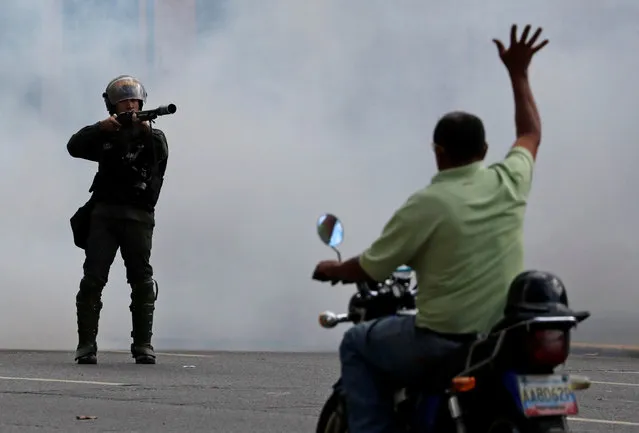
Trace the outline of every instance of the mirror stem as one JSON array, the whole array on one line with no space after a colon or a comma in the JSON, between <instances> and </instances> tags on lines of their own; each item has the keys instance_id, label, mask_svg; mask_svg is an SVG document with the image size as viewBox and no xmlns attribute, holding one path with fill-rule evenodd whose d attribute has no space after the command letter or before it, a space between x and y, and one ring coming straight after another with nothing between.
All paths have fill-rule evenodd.
<instances>
[{"instance_id":1,"label":"mirror stem","mask_svg":"<svg viewBox=\"0 0 639 433\"><path fill-rule=\"evenodd\" d=\"M342 262L341 254L339 250L335 247L331 246L331 247L336 253L338 257L338 261L341 262Z\"/></svg>"}]
</instances>

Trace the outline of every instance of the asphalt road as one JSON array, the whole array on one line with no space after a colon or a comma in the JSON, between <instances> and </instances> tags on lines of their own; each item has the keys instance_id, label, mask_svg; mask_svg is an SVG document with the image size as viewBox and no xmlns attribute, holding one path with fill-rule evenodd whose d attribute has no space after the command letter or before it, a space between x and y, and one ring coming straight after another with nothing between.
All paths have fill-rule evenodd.
<instances>
[{"instance_id":1,"label":"asphalt road","mask_svg":"<svg viewBox=\"0 0 639 433\"><path fill-rule=\"evenodd\" d=\"M155 432L296 433L313 432L320 408L338 371L336 354L244 353L211 353L195 355L161 354L156 365L135 365L129 355L124 353L101 353L98 366L80 366L73 364L71 352L0 352L0 433L59 432L139 432L144 433ZM571 424L574 432L639 432L639 359L573 356L567 369L587 375L595 382L590 390L579 392L581 413ZM90 416L98 418L78 421L76 416Z\"/></svg>"}]
</instances>

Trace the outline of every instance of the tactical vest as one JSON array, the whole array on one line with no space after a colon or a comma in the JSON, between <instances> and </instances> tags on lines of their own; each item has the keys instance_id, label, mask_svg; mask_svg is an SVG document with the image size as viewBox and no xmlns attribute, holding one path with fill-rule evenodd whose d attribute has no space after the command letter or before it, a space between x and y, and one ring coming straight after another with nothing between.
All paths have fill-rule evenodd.
<instances>
[{"instance_id":1,"label":"tactical vest","mask_svg":"<svg viewBox=\"0 0 639 433\"><path fill-rule=\"evenodd\" d=\"M163 181L163 174L158 164L157 150L151 137L147 137L126 133L106 144L102 158L90 189L93 201L119 205L127 205L153 212L158 201Z\"/></svg>"}]
</instances>

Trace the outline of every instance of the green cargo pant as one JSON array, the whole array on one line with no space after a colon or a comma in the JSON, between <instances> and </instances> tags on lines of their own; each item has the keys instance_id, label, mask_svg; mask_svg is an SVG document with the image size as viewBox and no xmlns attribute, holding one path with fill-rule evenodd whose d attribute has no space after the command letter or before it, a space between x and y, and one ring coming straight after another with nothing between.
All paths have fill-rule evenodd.
<instances>
[{"instance_id":1,"label":"green cargo pant","mask_svg":"<svg viewBox=\"0 0 639 433\"><path fill-rule=\"evenodd\" d=\"M84 273L76 299L79 341L75 359L98 352L96 341L99 317L102 306L101 297L103 289L107 282L111 266L119 248L125 265L127 282L132 288L130 309L132 316L132 334L133 342L131 349L133 356L145 355L154 356L151 342L154 308L157 295L155 282L153 278L153 269L150 263L152 244L153 224L127 219L115 218L93 215L85 252Z\"/></svg>"}]
</instances>

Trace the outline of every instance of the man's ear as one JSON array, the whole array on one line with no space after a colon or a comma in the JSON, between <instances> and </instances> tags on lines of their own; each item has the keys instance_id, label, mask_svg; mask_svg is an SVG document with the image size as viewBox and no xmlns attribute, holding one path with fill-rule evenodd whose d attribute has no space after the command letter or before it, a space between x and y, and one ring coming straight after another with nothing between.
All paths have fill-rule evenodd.
<instances>
[{"instance_id":1,"label":"man's ear","mask_svg":"<svg viewBox=\"0 0 639 433\"><path fill-rule=\"evenodd\" d=\"M435 143L432 144L434 152L437 156L441 156L445 154L445 149L440 145L438 145Z\"/></svg>"},{"instance_id":2,"label":"man's ear","mask_svg":"<svg viewBox=\"0 0 639 433\"><path fill-rule=\"evenodd\" d=\"M488 145L489 144L485 143L484 144L481 154L482 159L484 159L487 153L488 149Z\"/></svg>"}]
</instances>

